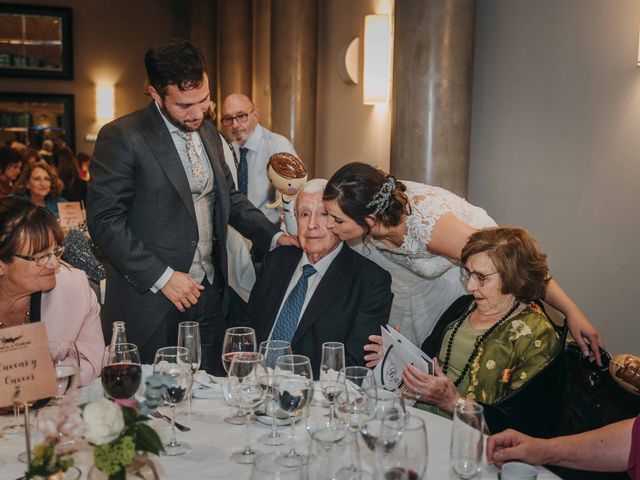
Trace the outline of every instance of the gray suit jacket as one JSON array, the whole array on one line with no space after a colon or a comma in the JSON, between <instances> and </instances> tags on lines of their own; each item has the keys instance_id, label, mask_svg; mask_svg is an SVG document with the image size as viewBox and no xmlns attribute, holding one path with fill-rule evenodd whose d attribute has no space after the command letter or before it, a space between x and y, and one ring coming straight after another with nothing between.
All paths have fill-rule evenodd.
<instances>
[{"instance_id":1,"label":"gray suit jacket","mask_svg":"<svg viewBox=\"0 0 640 480\"><path fill-rule=\"evenodd\" d=\"M127 322L127 334L141 345L173 305L160 292L153 294L149 290L169 266L179 272L188 272L197 246L198 232L194 207L187 177L170 134L153 101L148 107L113 121L100 129L92 162L87 201L88 225L93 239L105 254L110 264L107 269L107 292L103 315L106 321L123 320ZM229 224L262 248L268 250L271 240L278 229L236 189L224 159L220 137L212 123L205 121L199 131L213 170L215 181L214 233L216 237L214 263L226 282L227 269L226 244L227 228Z\"/></svg>"}]
</instances>

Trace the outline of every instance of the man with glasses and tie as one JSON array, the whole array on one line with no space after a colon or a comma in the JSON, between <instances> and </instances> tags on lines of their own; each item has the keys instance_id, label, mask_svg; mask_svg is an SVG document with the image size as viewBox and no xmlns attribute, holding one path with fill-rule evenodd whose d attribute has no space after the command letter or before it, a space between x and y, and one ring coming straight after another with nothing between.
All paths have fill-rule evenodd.
<instances>
[{"instance_id":1,"label":"man with glasses and tie","mask_svg":"<svg viewBox=\"0 0 640 480\"><path fill-rule=\"evenodd\" d=\"M109 322L122 320L126 323L128 340L138 345L143 363L152 363L157 348L176 344L178 323L187 320L199 321L201 327L202 367L213 373L221 373L221 344L225 327L220 293L226 283L227 269L226 241L227 227L231 225L266 251L278 244L298 244L294 238L284 235L236 189L224 159L223 141L212 123L204 121L211 107L209 85L204 56L199 49L186 40L174 40L151 48L145 54L148 89L152 101L148 106L105 125L99 133L93 157L87 202L88 224L92 238L108 258L106 297L102 318Z\"/></svg>"},{"instance_id":2,"label":"man with glasses and tie","mask_svg":"<svg viewBox=\"0 0 640 480\"><path fill-rule=\"evenodd\" d=\"M308 182L296 198L297 235L301 248L291 247L279 248L266 254L249 302L245 325L254 327L258 342L270 339L290 341L293 353L309 356L316 378L319 372L323 342L342 342L345 346L346 365L364 365L364 345L368 343L368 335L379 334L381 325L387 324L392 302L391 278L388 272L354 251L327 228L327 214L322 199L326 180L316 179Z\"/></svg>"},{"instance_id":3,"label":"man with glasses and tie","mask_svg":"<svg viewBox=\"0 0 640 480\"><path fill-rule=\"evenodd\" d=\"M270 131L263 126L259 124L259 111L250 98L243 94L233 93L224 99L221 110L221 121L225 135L231 140L237 156L238 190L244 193L253 204L263 212L272 223L280 225L279 210L266 207L267 203L273 202L275 193L267 177L267 164L271 155L280 152L285 152L297 155L291 142L283 136Z\"/></svg>"}]
</instances>

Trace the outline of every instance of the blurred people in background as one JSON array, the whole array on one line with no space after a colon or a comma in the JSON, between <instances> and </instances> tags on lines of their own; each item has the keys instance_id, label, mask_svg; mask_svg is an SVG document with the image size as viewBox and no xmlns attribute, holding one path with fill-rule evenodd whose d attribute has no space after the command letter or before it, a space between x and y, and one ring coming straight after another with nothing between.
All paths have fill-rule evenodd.
<instances>
[{"instance_id":1,"label":"blurred people in background","mask_svg":"<svg viewBox=\"0 0 640 480\"><path fill-rule=\"evenodd\" d=\"M61 195L63 188L63 184L57 174L56 169L42 160L29 165L27 165L14 185L14 192L16 195L23 196L29 200L35 205L45 207L55 215L58 216L58 210L57 203L68 201Z\"/></svg>"},{"instance_id":2,"label":"blurred people in background","mask_svg":"<svg viewBox=\"0 0 640 480\"><path fill-rule=\"evenodd\" d=\"M37 150L27 147L21 151L22 158L24 166L33 164L42 159L39 154Z\"/></svg>"},{"instance_id":3,"label":"blurred people in background","mask_svg":"<svg viewBox=\"0 0 640 480\"><path fill-rule=\"evenodd\" d=\"M42 147L38 152L41 158L47 162L47 163L52 164L53 160L54 143L51 139L47 139L42 142Z\"/></svg>"},{"instance_id":4,"label":"blurred people in background","mask_svg":"<svg viewBox=\"0 0 640 480\"><path fill-rule=\"evenodd\" d=\"M88 154L82 152L78 152L76 156L76 161L78 170L78 174L79 178L85 181L89 181L90 177L89 170L91 158Z\"/></svg>"},{"instance_id":5,"label":"blurred people in background","mask_svg":"<svg viewBox=\"0 0 640 480\"><path fill-rule=\"evenodd\" d=\"M17 151L9 147L2 147L0 150L0 196L6 196L12 194L13 190L13 185L20 174L20 172L22 165L22 157Z\"/></svg>"},{"instance_id":6,"label":"blurred people in background","mask_svg":"<svg viewBox=\"0 0 640 480\"><path fill-rule=\"evenodd\" d=\"M70 201L78 201L85 202L87 193L87 182L79 177L76 158L71 150L65 147L61 149L58 155L57 166L58 175L64 186L62 193L63 197Z\"/></svg>"}]
</instances>

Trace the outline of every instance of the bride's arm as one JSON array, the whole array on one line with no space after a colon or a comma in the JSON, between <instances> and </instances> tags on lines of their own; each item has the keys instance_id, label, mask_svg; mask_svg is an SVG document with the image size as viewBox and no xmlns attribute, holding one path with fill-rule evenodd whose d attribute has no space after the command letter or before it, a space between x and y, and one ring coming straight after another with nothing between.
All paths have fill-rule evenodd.
<instances>
[{"instance_id":1,"label":"bride's arm","mask_svg":"<svg viewBox=\"0 0 640 480\"><path fill-rule=\"evenodd\" d=\"M564 291L554 279L551 279L547 286L546 293L544 300L565 315L571 334L578 344L584 356L589 356L589 350L590 346L593 354L598 365L602 365L601 361L600 350L605 348L604 342L596 328L591 324L584 314ZM589 345L585 342L585 338L589 341Z\"/></svg>"},{"instance_id":2,"label":"bride's arm","mask_svg":"<svg viewBox=\"0 0 640 480\"><path fill-rule=\"evenodd\" d=\"M437 221L434 226L429 240L426 246L427 250L433 254L444 256L456 261L460 261L461 252L467 241L469 236L475 231L475 229L459 220L453 213L444 213Z\"/></svg>"},{"instance_id":3,"label":"bride's arm","mask_svg":"<svg viewBox=\"0 0 640 480\"><path fill-rule=\"evenodd\" d=\"M589 346L590 345L597 364L601 366L601 361L599 348L604 348L604 343L599 333L577 306L552 278L547 287L545 301L558 310L566 317L570 332L580 347L584 355L589 356ZM445 213L438 220L434 226L430 239L426 247L431 253L448 257L454 260L460 260L461 252L469 236L476 230L464 223L451 213ZM589 342L588 346L585 339Z\"/></svg>"}]
</instances>

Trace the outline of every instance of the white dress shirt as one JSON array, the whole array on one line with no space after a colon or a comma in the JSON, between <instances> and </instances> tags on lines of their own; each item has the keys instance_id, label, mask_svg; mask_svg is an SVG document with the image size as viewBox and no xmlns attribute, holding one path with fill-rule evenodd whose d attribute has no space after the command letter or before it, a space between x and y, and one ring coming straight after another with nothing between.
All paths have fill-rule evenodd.
<instances>
[{"instance_id":1,"label":"white dress shirt","mask_svg":"<svg viewBox=\"0 0 640 480\"><path fill-rule=\"evenodd\" d=\"M273 132L258 124L253 132L242 147L247 148L248 186L247 198L265 214L272 223L279 224L280 220L278 210L266 207L266 203L273 202L275 193L267 177L267 164L270 156L275 153L286 152L297 156L294 148L290 141L283 136ZM240 160L240 144L233 142L238 160Z\"/></svg>"}]
</instances>

